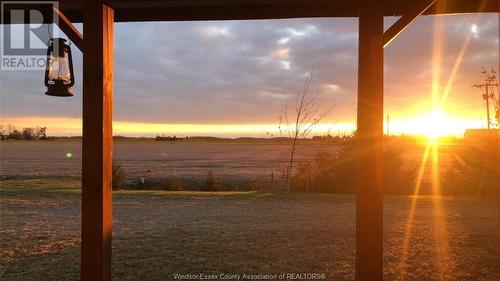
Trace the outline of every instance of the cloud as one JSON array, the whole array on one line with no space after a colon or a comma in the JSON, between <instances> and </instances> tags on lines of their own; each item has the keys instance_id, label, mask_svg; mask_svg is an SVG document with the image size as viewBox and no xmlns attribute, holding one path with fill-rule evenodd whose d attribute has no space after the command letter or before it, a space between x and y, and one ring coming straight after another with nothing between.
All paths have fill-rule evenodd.
<instances>
[{"instance_id":1,"label":"cloud","mask_svg":"<svg viewBox=\"0 0 500 281\"><path fill-rule=\"evenodd\" d=\"M320 103L334 107L328 121L354 121L356 112L357 70L357 19L349 18L330 19L301 19L279 20L142 23L120 23L115 26L115 120L142 122L183 123L238 123L273 122L286 103L291 103L304 82L304 74L314 70L312 91L319 93ZM433 31L437 17L426 16L419 19L385 49L386 112L397 115L429 98L433 43ZM477 37L472 39L457 74L449 101L455 104L475 102L471 85L479 79L481 67L489 67L498 62L498 20L496 15L464 15L444 17L444 42L442 64L442 83L446 82L448 74L467 35L471 33L471 26L477 26ZM75 118L81 117L81 75L82 61L81 54L73 48L75 55L75 67L77 75L74 98L54 99L43 95L42 72L0 72L0 116L59 116Z\"/></svg>"},{"instance_id":2,"label":"cloud","mask_svg":"<svg viewBox=\"0 0 500 281\"><path fill-rule=\"evenodd\" d=\"M214 38L226 36L230 36L229 28L226 26L220 26L213 25L209 26L205 26L200 28L199 31L203 37L210 38Z\"/></svg>"}]
</instances>

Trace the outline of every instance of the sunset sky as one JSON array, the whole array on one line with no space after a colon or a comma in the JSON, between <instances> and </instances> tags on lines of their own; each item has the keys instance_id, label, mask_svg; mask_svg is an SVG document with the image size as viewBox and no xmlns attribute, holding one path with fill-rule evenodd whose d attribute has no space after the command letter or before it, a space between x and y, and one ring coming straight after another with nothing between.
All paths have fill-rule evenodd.
<instances>
[{"instance_id":1,"label":"sunset sky","mask_svg":"<svg viewBox=\"0 0 500 281\"><path fill-rule=\"evenodd\" d=\"M357 69L357 18L336 19L303 19L263 21L183 22L115 24L115 83L114 134L131 136L178 135L246 136L263 137L277 135L279 116L286 104L292 104L296 94L300 90L308 72L314 69L312 91L319 94L320 103L333 109L315 133L344 133L355 129ZM390 117L390 133L423 134L427 127L439 124L447 128L445 134L461 135L466 127L485 127L485 112L480 90L474 89L472 85L483 81L482 68L497 69L499 59L498 14L484 15L430 16L421 17L385 49L385 111ZM18 127L48 126L48 135L81 135L82 77L82 53L72 46L75 58L76 81L73 98L57 98L44 96L43 73L36 71L0 71L0 124L12 124ZM386 18L386 27L397 19Z\"/></svg>"}]
</instances>

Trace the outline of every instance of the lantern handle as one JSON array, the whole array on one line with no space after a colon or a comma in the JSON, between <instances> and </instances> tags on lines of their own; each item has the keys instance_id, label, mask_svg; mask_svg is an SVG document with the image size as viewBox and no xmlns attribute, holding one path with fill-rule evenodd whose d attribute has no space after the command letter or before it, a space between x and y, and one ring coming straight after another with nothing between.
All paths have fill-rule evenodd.
<instances>
[{"instance_id":1,"label":"lantern handle","mask_svg":"<svg viewBox=\"0 0 500 281\"><path fill-rule=\"evenodd\" d=\"M48 24L47 25L47 29L49 37L49 43L50 41L51 39L52 41L53 36L52 36L50 27L52 26L52 23Z\"/></svg>"}]
</instances>

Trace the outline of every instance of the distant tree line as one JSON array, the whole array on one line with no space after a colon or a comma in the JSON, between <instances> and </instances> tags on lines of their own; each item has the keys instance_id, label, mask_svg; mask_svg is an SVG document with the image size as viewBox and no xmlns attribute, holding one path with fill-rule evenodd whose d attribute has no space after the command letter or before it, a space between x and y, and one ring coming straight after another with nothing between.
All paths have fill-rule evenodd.
<instances>
[{"instance_id":1,"label":"distant tree line","mask_svg":"<svg viewBox=\"0 0 500 281\"><path fill-rule=\"evenodd\" d=\"M175 136L163 136L165 135L159 136L159 135L155 137L156 141L176 141L179 139Z\"/></svg>"},{"instance_id":2,"label":"distant tree line","mask_svg":"<svg viewBox=\"0 0 500 281\"><path fill-rule=\"evenodd\" d=\"M335 144L340 144L348 141L353 137L349 135L340 136L342 135L337 135L333 136L329 134L325 134L327 135L312 136L314 137L310 138L314 141L319 142Z\"/></svg>"},{"instance_id":3,"label":"distant tree line","mask_svg":"<svg viewBox=\"0 0 500 281\"><path fill-rule=\"evenodd\" d=\"M0 140L47 140L47 127L42 127L28 128L18 129L14 126L9 124L8 126L0 125Z\"/></svg>"}]
</instances>

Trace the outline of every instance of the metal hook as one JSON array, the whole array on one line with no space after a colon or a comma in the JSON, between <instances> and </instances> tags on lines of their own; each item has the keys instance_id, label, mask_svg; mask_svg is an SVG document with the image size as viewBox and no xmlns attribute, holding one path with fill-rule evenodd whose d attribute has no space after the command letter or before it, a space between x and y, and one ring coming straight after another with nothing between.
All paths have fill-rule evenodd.
<instances>
[{"instance_id":1,"label":"metal hook","mask_svg":"<svg viewBox=\"0 0 500 281\"><path fill-rule=\"evenodd\" d=\"M50 28L52 24L52 23L48 24L47 25L47 29L49 37L49 42L52 38L51 29Z\"/></svg>"}]
</instances>

